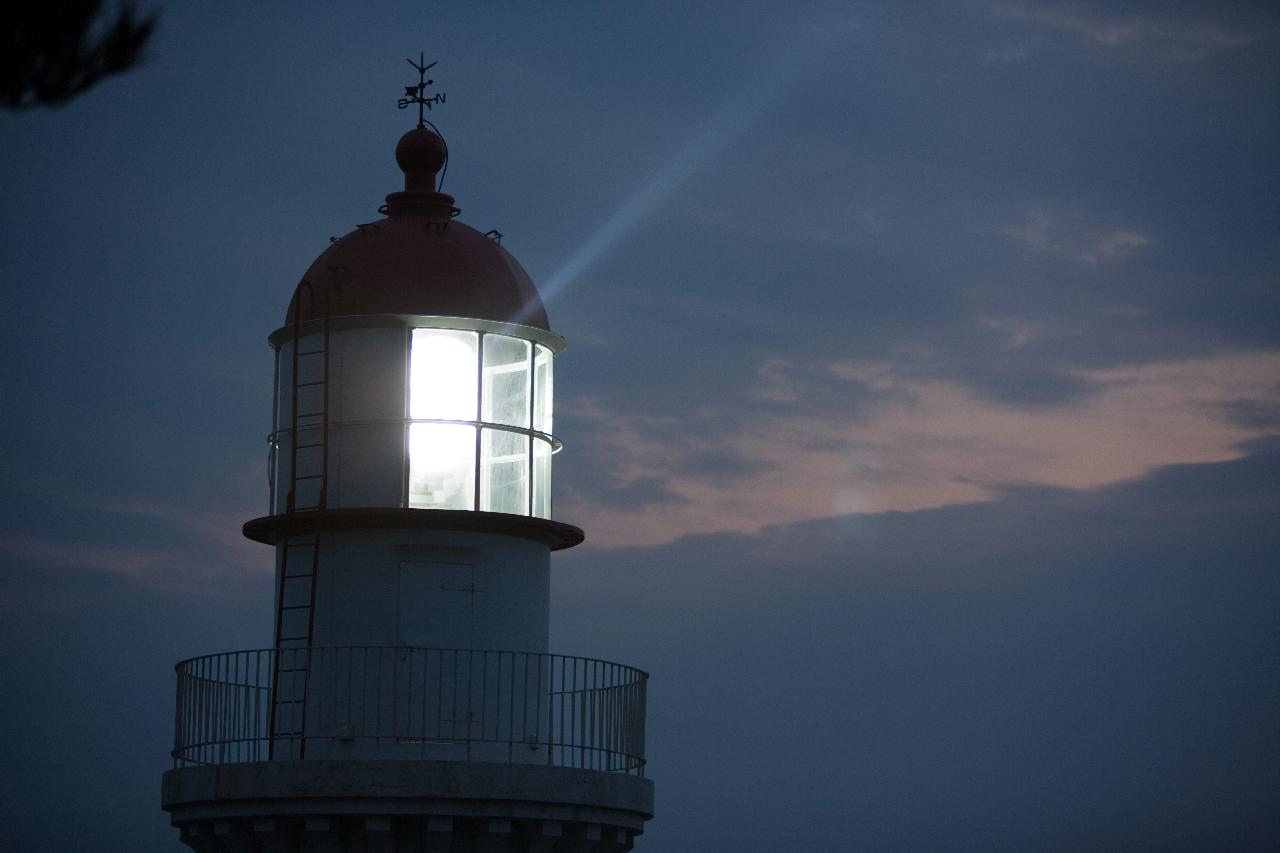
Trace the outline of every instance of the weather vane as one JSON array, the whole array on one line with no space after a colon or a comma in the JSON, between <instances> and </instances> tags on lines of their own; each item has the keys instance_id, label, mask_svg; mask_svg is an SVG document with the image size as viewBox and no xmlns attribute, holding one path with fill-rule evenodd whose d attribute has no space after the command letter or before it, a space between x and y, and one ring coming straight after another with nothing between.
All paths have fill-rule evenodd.
<instances>
[{"instance_id":1,"label":"weather vane","mask_svg":"<svg viewBox=\"0 0 1280 853\"><path fill-rule=\"evenodd\" d=\"M418 128L424 127L425 123L423 108L430 110L435 103L444 104L446 99L444 93L438 93L431 96L425 96L425 88L433 84L433 80L426 78L426 72L438 62L423 64L425 60L424 55L420 53L420 59L416 63L411 59L405 59L409 64L419 72L420 78L418 84L405 86L405 96L398 100L398 107L403 110L412 104L418 104L419 116Z\"/></svg>"}]
</instances>

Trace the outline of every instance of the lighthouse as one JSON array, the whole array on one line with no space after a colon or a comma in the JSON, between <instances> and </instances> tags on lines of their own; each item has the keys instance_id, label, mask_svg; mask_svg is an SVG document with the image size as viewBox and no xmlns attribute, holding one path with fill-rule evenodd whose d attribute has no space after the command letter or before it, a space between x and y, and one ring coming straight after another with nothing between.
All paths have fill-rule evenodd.
<instances>
[{"instance_id":1,"label":"lighthouse","mask_svg":"<svg viewBox=\"0 0 1280 853\"><path fill-rule=\"evenodd\" d=\"M275 550L274 634L269 647L201 656L178 663L173 768L164 774L162 803L186 845L197 851L629 851L653 810L653 783L645 775L644 734L647 673L620 663L553 653L549 647L551 554L583 542L583 530L553 517L552 463L562 446L554 431L554 364L566 344L553 330L535 285L494 231L483 233L458 221L455 199L439 189L449 150L423 111L444 98L427 94L426 64L413 63L420 77L400 105L417 105L420 120L394 148L405 189L387 195L378 218L333 241L305 271L269 341L274 358L269 513L244 524L244 535Z\"/></svg>"}]
</instances>

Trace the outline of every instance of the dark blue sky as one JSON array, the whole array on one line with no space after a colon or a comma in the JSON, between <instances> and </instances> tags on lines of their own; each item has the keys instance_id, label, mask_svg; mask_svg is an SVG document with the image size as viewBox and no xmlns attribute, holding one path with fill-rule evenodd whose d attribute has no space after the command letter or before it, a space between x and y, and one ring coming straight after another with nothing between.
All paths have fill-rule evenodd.
<instances>
[{"instance_id":1,"label":"dark blue sky","mask_svg":"<svg viewBox=\"0 0 1280 853\"><path fill-rule=\"evenodd\" d=\"M146 64L57 110L2 115L5 228L0 236L5 461L0 546L1 720L10 737L0 781L0 848L80 850L110 831L131 851L179 849L157 801L171 730L172 662L189 655L270 643L270 552L239 537L240 523L265 511L271 358L266 343L300 274L333 237L369 220L400 178L390 153L411 120L394 102L413 74L401 57L426 50L448 102L433 115L453 153L445 184L472 226L497 229L546 294L552 324L571 344L557 366L557 516L587 529L588 545L557 557L553 590L555 650L622 660L652 672L650 749L659 810L638 849L659 851L813 849L1275 849L1280 838L1280 180L1280 16L1270 4L978 2L951 4L728 4L390 5L357 13L336 4L165 8ZM67 797L86 815L67 821Z\"/></svg>"}]
</instances>

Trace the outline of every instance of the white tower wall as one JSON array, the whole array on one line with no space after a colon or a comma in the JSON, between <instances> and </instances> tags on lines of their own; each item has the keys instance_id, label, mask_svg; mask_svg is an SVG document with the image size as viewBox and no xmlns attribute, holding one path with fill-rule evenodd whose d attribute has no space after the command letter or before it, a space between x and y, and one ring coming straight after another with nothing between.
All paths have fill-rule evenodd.
<instances>
[{"instance_id":1,"label":"white tower wall","mask_svg":"<svg viewBox=\"0 0 1280 853\"><path fill-rule=\"evenodd\" d=\"M407 530L338 530L324 534L320 560L323 568L315 589L314 646L409 646L425 648L511 650L546 653L549 641L549 547L526 539L489 532ZM299 618L307 617L306 610L298 610ZM285 635L298 633L286 626ZM286 585L286 596L296 594Z\"/></svg>"}]
</instances>

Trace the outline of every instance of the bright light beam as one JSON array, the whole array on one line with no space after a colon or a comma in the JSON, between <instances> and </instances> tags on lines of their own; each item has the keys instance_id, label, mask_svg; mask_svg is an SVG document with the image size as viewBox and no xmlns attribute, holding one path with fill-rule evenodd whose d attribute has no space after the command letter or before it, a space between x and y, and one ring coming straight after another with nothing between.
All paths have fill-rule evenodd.
<instances>
[{"instance_id":1,"label":"bright light beam","mask_svg":"<svg viewBox=\"0 0 1280 853\"><path fill-rule=\"evenodd\" d=\"M715 113L677 154L666 159L667 164L635 191L540 289L543 301L549 304L561 292L577 281L586 270L626 237L681 186L777 103L787 91L836 47L848 45L838 37L848 34L852 28L847 20L813 22L788 43L792 46L782 56L758 70L721 110Z\"/></svg>"}]
</instances>

